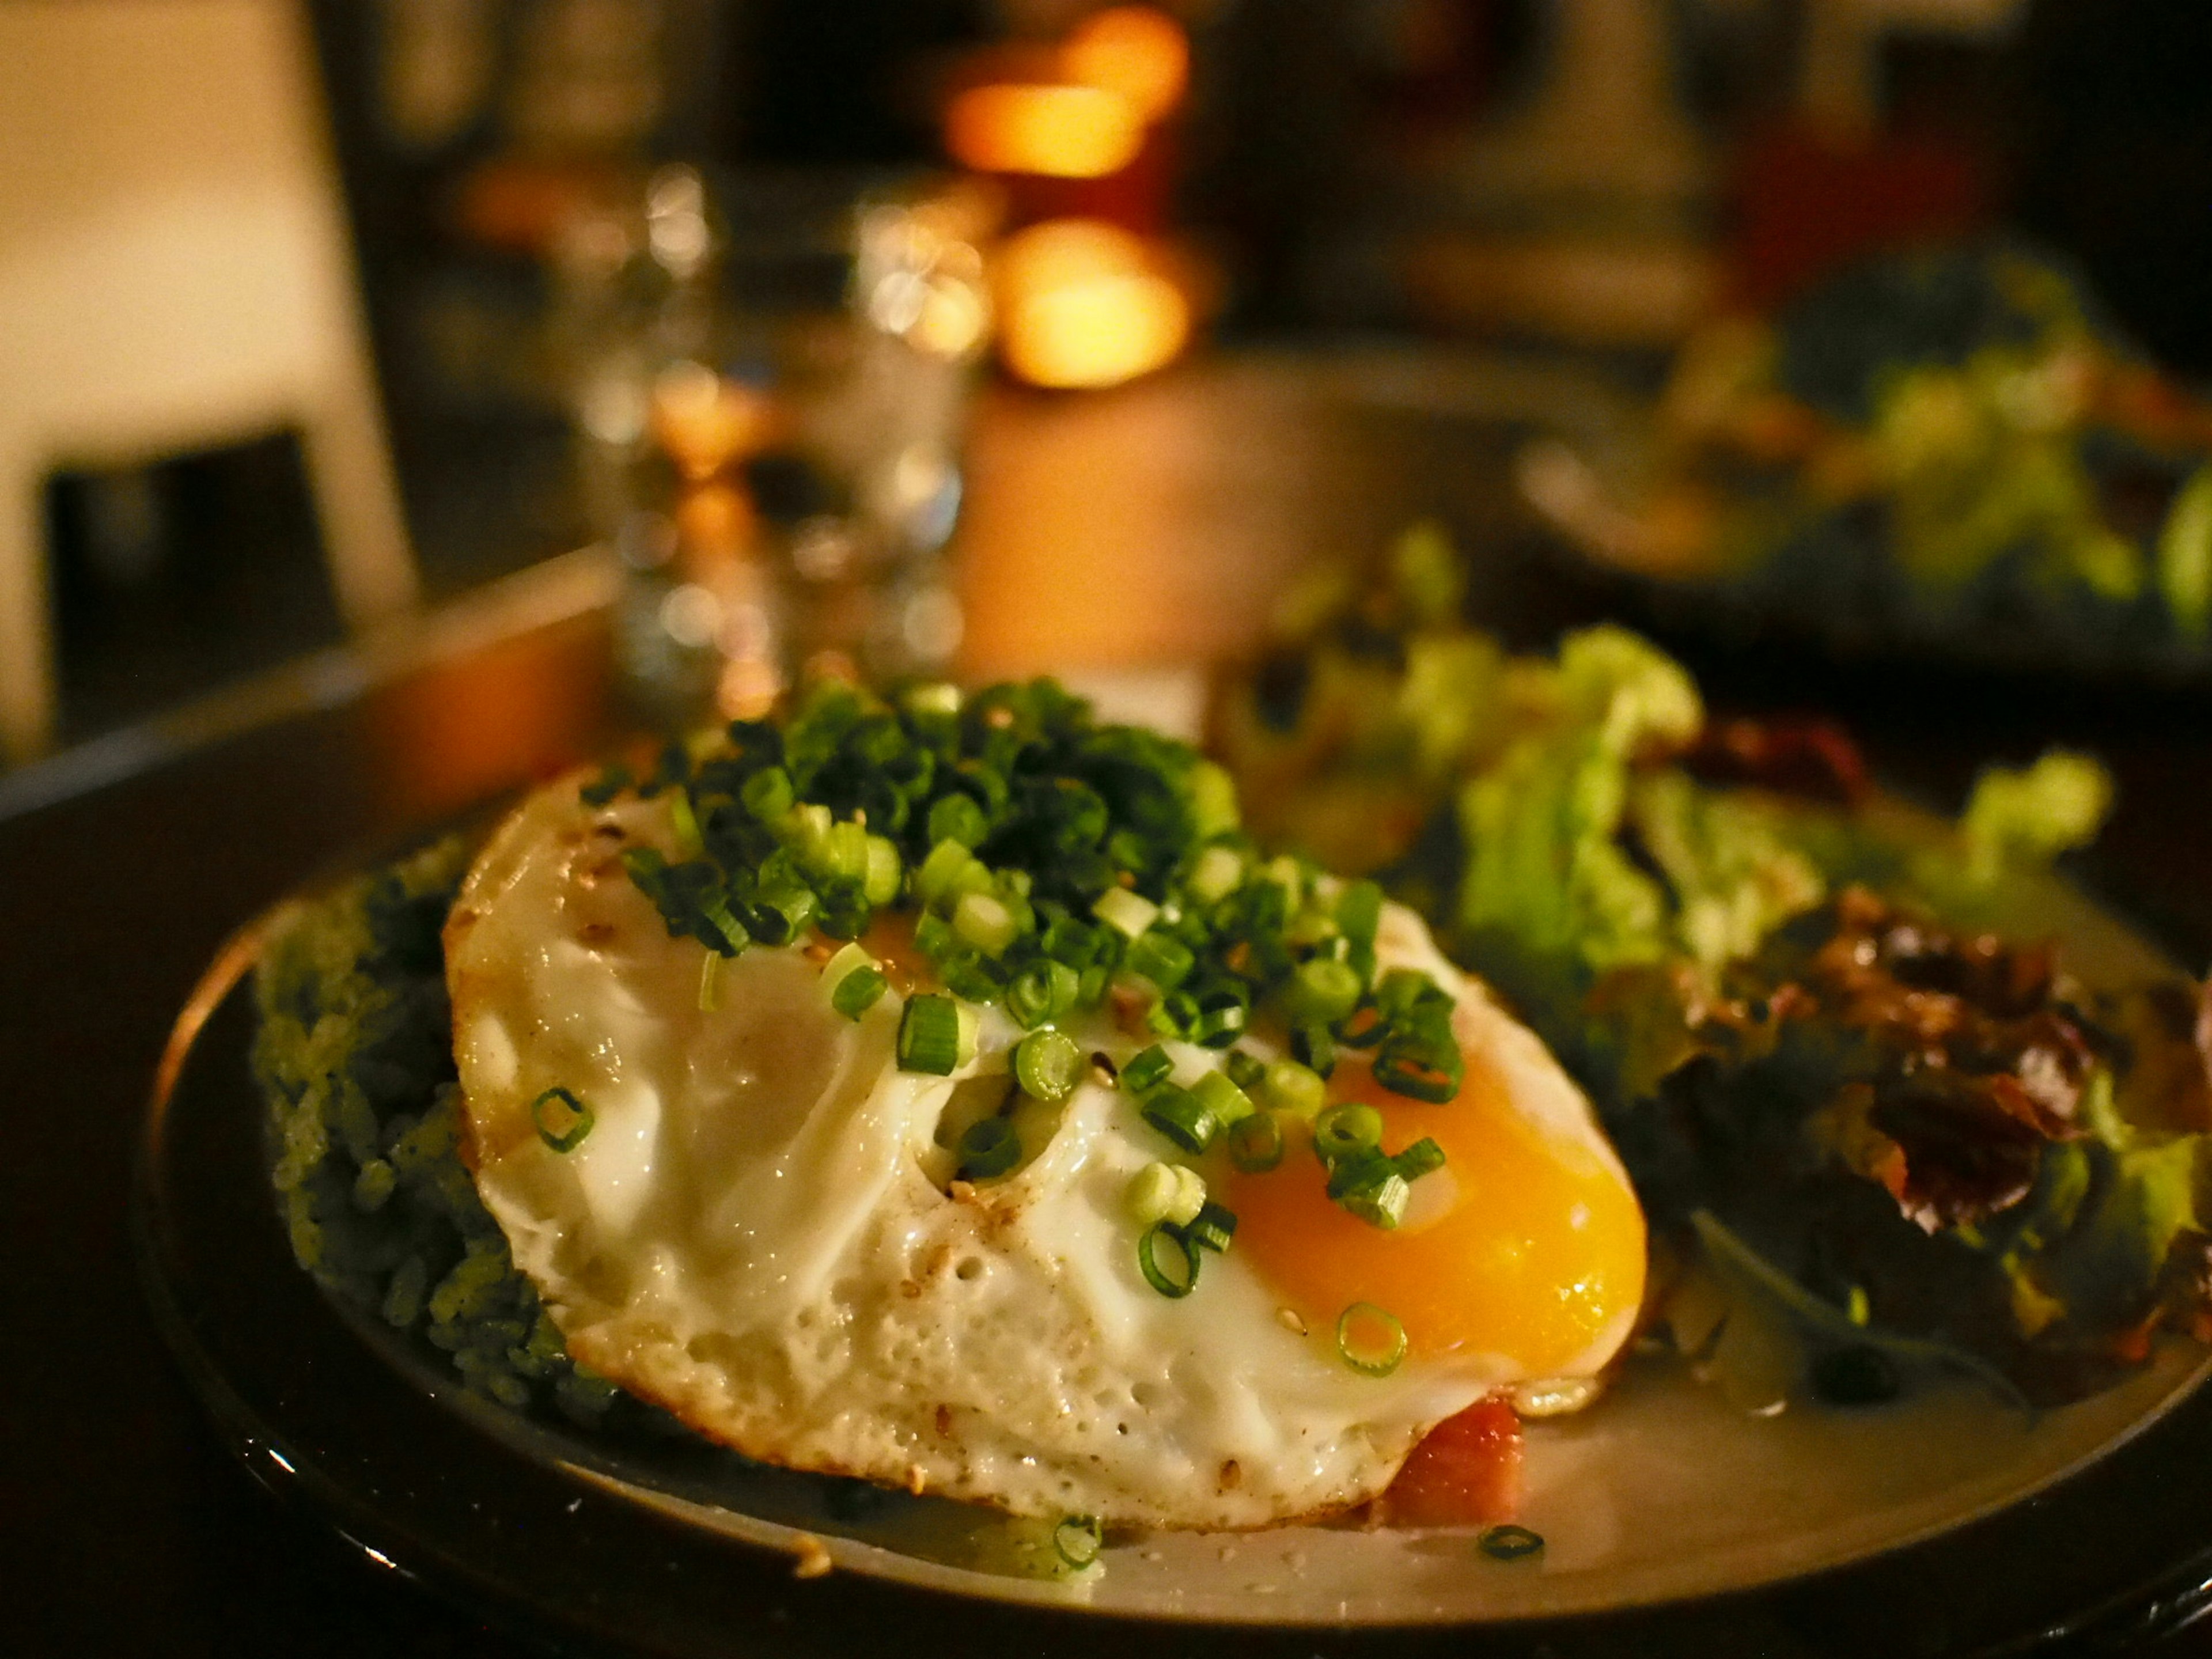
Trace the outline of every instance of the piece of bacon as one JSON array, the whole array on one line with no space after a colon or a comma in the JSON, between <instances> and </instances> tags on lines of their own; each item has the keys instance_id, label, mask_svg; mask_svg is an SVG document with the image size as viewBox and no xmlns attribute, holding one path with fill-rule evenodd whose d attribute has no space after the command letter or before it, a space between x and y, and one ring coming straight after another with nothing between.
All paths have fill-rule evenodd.
<instances>
[{"instance_id":1,"label":"piece of bacon","mask_svg":"<svg viewBox=\"0 0 2212 1659\"><path fill-rule=\"evenodd\" d=\"M1415 1448L1378 1504L1382 1521L1393 1526L1447 1527L1493 1526L1515 1519L1522 1497L1523 1440L1520 1422L1505 1395L1494 1394L1437 1425Z\"/></svg>"}]
</instances>

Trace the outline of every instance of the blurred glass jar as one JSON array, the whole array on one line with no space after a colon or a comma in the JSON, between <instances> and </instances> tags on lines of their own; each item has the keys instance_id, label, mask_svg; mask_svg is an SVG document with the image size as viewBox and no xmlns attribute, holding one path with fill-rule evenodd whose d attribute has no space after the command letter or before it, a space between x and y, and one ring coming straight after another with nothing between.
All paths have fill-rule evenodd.
<instances>
[{"instance_id":1,"label":"blurred glass jar","mask_svg":"<svg viewBox=\"0 0 2212 1659\"><path fill-rule=\"evenodd\" d=\"M653 173L637 202L579 216L562 239L559 337L571 397L583 498L595 531L618 551L628 575L617 627L620 671L642 711L665 720L753 714L802 672L891 676L944 672L960 641L963 618L945 556L963 500L962 451L971 385L992 325L982 250L996 217L992 199L968 185L928 182L856 189L849 179L735 179L712 191L696 170L676 166Z\"/></svg>"}]
</instances>

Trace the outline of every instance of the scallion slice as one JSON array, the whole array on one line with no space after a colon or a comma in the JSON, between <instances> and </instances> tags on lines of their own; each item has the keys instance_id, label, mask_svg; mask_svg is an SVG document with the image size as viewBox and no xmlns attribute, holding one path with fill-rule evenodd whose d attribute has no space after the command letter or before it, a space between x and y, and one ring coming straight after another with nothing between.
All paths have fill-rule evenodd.
<instances>
[{"instance_id":1,"label":"scallion slice","mask_svg":"<svg viewBox=\"0 0 2212 1659\"><path fill-rule=\"evenodd\" d=\"M1336 1042L1328 1027L1322 1024L1302 1024L1293 1028L1291 1045L1294 1056L1324 1079L1333 1073L1336 1061Z\"/></svg>"},{"instance_id":2,"label":"scallion slice","mask_svg":"<svg viewBox=\"0 0 2212 1659\"><path fill-rule=\"evenodd\" d=\"M1358 959L1364 951L1368 965L1371 969L1374 942L1378 929L1382 896L1381 886L1372 880L1364 879L1348 883L1338 898L1335 912L1337 924L1351 945L1355 967L1360 965Z\"/></svg>"},{"instance_id":3,"label":"scallion slice","mask_svg":"<svg viewBox=\"0 0 2212 1659\"><path fill-rule=\"evenodd\" d=\"M933 844L952 841L971 849L981 844L988 832L988 825L982 810L973 799L962 793L943 796L932 805L927 820L928 835Z\"/></svg>"},{"instance_id":4,"label":"scallion slice","mask_svg":"<svg viewBox=\"0 0 2212 1659\"><path fill-rule=\"evenodd\" d=\"M1187 1243L1222 1254L1228 1249L1237 1224L1236 1214L1217 1202L1208 1200L1183 1228Z\"/></svg>"},{"instance_id":5,"label":"scallion slice","mask_svg":"<svg viewBox=\"0 0 2212 1659\"><path fill-rule=\"evenodd\" d=\"M1243 858L1230 847L1216 845L1205 849L1184 884L1186 890L1203 904L1216 904L1243 884L1245 867Z\"/></svg>"},{"instance_id":6,"label":"scallion slice","mask_svg":"<svg viewBox=\"0 0 2212 1659\"><path fill-rule=\"evenodd\" d=\"M1326 1163L1333 1164L1375 1149L1378 1146L1382 1127L1381 1115L1373 1106L1361 1103L1345 1103L1325 1109L1314 1121L1315 1149Z\"/></svg>"},{"instance_id":7,"label":"scallion slice","mask_svg":"<svg viewBox=\"0 0 2212 1659\"><path fill-rule=\"evenodd\" d=\"M1049 1104L1066 1099L1079 1080L1084 1063L1079 1046L1063 1032L1048 1028L1031 1032L1015 1047L1012 1061L1016 1079L1024 1093Z\"/></svg>"},{"instance_id":8,"label":"scallion slice","mask_svg":"<svg viewBox=\"0 0 2212 1659\"><path fill-rule=\"evenodd\" d=\"M1123 968L1146 979L1163 991L1172 991L1191 972L1196 959L1189 948L1172 935L1154 927L1133 939L1124 957Z\"/></svg>"},{"instance_id":9,"label":"scallion slice","mask_svg":"<svg viewBox=\"0 0 2212 1659\"><path fill-rule=\"evenodd\" d=\"M962 1136L958 1146L961 1176L970 1179L988 1179L1007 1172L1018 1162L1021 1149L1019 1139L1012 1121L1005 1116L990 1116L971 1124Z\"/></svg>"},{"instance_id":10,"label":"scallion slice","mask_svg":"<svg viewBox=\"0 0 2212 1659\"><path fill-rule=\"evenodd\" d=\"M974 1014L951 996L925 994L911 997L903 1010L896 1041L896 1061L902 1071L947 1076L974 1057Z\"/></svg>"},{"instance_id":11,"label":"scallion slice","mask_svg":"<svg viewBox=\"0 0 2212 1659\"><path fill-rule=\"evenodd\" d=\"M872 964L854 968L836 986L831 994L831 1006L836 1012L856 1022L885 994L889 984L882 970Z\"/></svg>"},{"instance_id":12,"label":"scallion slice","mask_svg":"<svg viewBox=\"0 0 2212 1659\"><path fill-rule=\"evenodd\" d=\"M1210 1146L1219 1129L1218 1119L1190 1091L1170 1082L1158 1085L1143 1097L1140 1112L1146 1122L1182 1150L1194 1154L1201 1153Z\"/></svg>"},{"instance_id":13,"label":"scallion slice","mask_svg":"<svg viewBox=\"0 0 2212 1659\"><path fill-rule=\"evenodd\" d=\"M1079 1572L1095 1565L1103 1548L1103 1525L1095 1516L1069 1516L1058 1522L1052 1535L1055 1552L1065 1565Z\"/></svg>"},{"instance_id":14,"label":"scallion slice","mask_svg":"<svg viewBox=\"0 0 2212 1659\"><path fill-rule=\"evenodd\" d=\"M1145 1166L1132 1179L1125 1194L1125 1205L1132 1218L1141 1227L1164 1222L1178 1228L1194 1220L1206 1204L1205 1182L1194 1170L1157 1160Z\"/></svg>"},{"instance_id":15,"label":"scallion slice","mask_svg":"<svg viewBox=\"0 0 2212 1659\"><path fill-rule=\"evenodd\" d=\"M959 842L948 838L937 841L915 876L916 890L925 902L933 904L953 889L956 883L975 861L969 849Z\"/></svg>"},{"instance_id":16,"label":"scallion slice","mask_svg":"<svg viewBox=\"0 0 2212 1659\"><path fill-rule=\"evenodd\" d=\"M1373 1074L1376 1084L1392 1092L1431 1103L1447 1103L1457 1096L1463 1073L1463 1061L1455 1046L1444 1049L1431 1049L1426 1045L1402 1045L1394 1041L1386 1044L1374 1063Z\"/></svg>"},{"instance_id":17,"label":"scallion slice","mask_svg":"<svg viewBox=\"0 0 2212 1659\"><path fill-rule=\"evenodd\" d=\"M1226 1048L1243 1034L1248 1024L1249 1012L1241 1000L1225 1000L1211 1006L1201 1006L1199 1016L1189 1026L1189 1039L1203 1046L1217 1048Z\"/></svg>"},{"instance_id":18,"label":"scallion slice","mask_svg":"<svg viewBox=\"0 0 2212 1659\"><path fill-rule=\"evenodd\" d=\"M1358 1049L1368 1048L1384 1040L1390 1030L1388 1017L1375 1004L1370 1003L1356 1007L1339 1023L1334 1035L1344 1046Z\"/></svg>"},{"instance_id":19,"label":"scallion slice","mask_svg":"<svg viewBox=\"0 0 2212 1659\"><path fill-rule=\"evenodd\" d=\"M1232 1048L1224 1057L1224 1069L1231 1079L1249 1095L1256 1093L1261 1087L1267 1074L1267 1064L1247 1050Z\"/></svg>"},{"instance_id":20,"label":"scallion slice","mask_svg":"<svg viewBox=\"0 0 2212 1659\"><path fill-rule=\"evenodd\" d=\"M1133 940L1150 928L1158 914L1158 907L1140 895L1123 887L1110 887L1092 904L1093 915Z\"/></svg>"},{"instance_id":21,"label":"scallion slice","mask_svg":"<svg viewBox=\"0 0 2212 1659\"><path fill-rule=\"evenodd\" d=\"M1180 1231L1164 1221L1151 1225L1140 1237L1137 1246L1138 1266L1146 1280L1157 1292L1173 1300L1189 1296L1198 1279L1200 1264L1198 1247L1186 1239Z\"/></svg>"},{"instance_id":22,"label":"scallion slice","mask_svg":"<svg viewBox=\"0 0 2212 1659\"><path fill-rule=\"evenodd\" d=\"M564 1154L573 1151L590 1133L596 1119L592 1109L568 1087L556 1085L542 1092L532 1103L532 1118L540 1138L552 1152Z\"/></svg>"},{"instance_id":23,"label":"scallion slice","mask_svg":"<svg viewBox=\"0 0 2212 1659\"><path fill-rule=\"evenodd\" d=\"M993 957L1001 954L1018 935L1018 928L1012 914L1004 902L988 893L969 891L959 896L953 915L953 929L967 943Z\"/></svg>"},{"instance_id":24,"label":"scallion slice","mask_svg":"<svg viewBox=\"0 0 2212 1659\"><path fill-rule=\"evenodd\" d=\"M902 860L896 844L884 836L871 835L866 839L863 891L867 903L877 908L890 905L898 898L903 872Z\"/></svg>"},{"instance_id":25,"label":"scallion slice","mask_svg":"<svg viewBox=\"0 0 2212 1659\"><path fill-rule=\"evenodd\" d=\"M1024 1028L1034 1028L1066 1013L1075 1006L1081 983L1078 971L1060 962L1046 959L1024 970L1009 985L1006 998L1007 1012Z\"/></svg>"},{"instance_id":26,"label":"scallion slice","mask_svg":"<svg viewBox=\"0 0 2212 1659\"><path fill-rule=\"evenodd\" d=\"M1508 1523L1486 1528L1478 1538L1478 1547L1485 1555L1501 1561L1515 1561L1540 1554L1546 1547L1544 1537L1528 1528L1516 1524Z\"/></svg>"},{"instance_id":27,"label":"scallion slice","mask_svg":"<svg viewBox=\"0 0 2212 1659\"><path fill-rule=\"evenodd\" d=\"M1364 988L1359 975L1346 963L1318 957L1302 963L1296 971L1289 993L1289 1006L1293 1020L1307 1024L1329 1024L1345 1018L1355 1007Z\"/></svg>"},{"instance_id":28,"label":"scallion slice","mask_svg":"<svg viewBox=\"0 0 2212 1659\"><path fill-rule=\"evenodd\" d=\"M1257 1111L1230 1126L1227 1146L1231 1161L1239 1170L1249 1174L1264 1173L1279 1167L1285 1153L1285 1142L1280 1119L1274 1111Z\"/></svg>"},{"instance_id":29,"label":"scallion slice","mask_svg":"<svg viewBox=\"0 0 2212 1659\"><path fill-rule=\"evenodd\" d=\"M1349 1366L1364 1375L1380 1377L1394 1372L1406 1356L1409 1343L1403 1326L1397 1317L1372 1303L1359 1301L1348 1305L1340 1316L1336 1328L1337 1350Z\"/></svg>"},{"instance_id":30,"label":"scallion slice","mask_svg":"<svg viewBox=\"0 0 2212 1659\"><path fill-rule=\"evenodd\" d=\"M1407 1181L1388 1159L1383 1159L1375 1179L1358 1182L1338 1199L1342 1207L1349 1213L1382 1231L1395 1230L1402 1221L1410 1191Z\"/></svg>"},{"instance_id":31,"label":"scallion slice","mask_svg":"<svg viewBox=\"0 0 2212 1659\"><path fill-rule=\"evenodd\" d=\"M1121 1068L1120 1079L1122 1087L1140 1097L1170 1079L1175 1063L1162 1046L1154 1043L1136 1054Z\"/></svg>"},{"instance_id":32,"label":"scallion slice","mask_svg":"<svg viewBox=\"0 0 2212 1659\"><path fill-rule=\"evenodd\" d=\"M740 798L747 811L758 820L772 825L783 819L793 805L794 793L789 775L781 766L769 766L747 778L740 789Z\"/></svg>"},{"instance_id":33,"label":"scallion slice","mask_svg":"<svg viewBox=\"0 0 2212 1659\"><path fill-rule=\"evenodd\" d=\"M1446 1160L1443 1150L1432 1138L1424 1137L1409 1146L1395 1155L1395 1161L1400 1172L1409 1182L1444 1166Z\"/></svg>"},{"instance_id":34,"label":"scallion slice","mask_svg":"<svg viewBox=\"0 0 2212 1659\"><path fill-rule=\"evenodd\" d=\"M720 1006L720 969L724 957L711 947L704 952L697 988L696 1005L701 1012L714 1012Z\"/></svg>"},{"instance_id":35,"label":"scallion slice","mask_svg":"<svg viewBox=\"0 0 2212 1659\"><path fill-rule=\"evenodd\" d=\"M1261 1091L1267 1103L1310 1122L1326 1104L1326 1085L1322 1077L1310 1067L1294 1060L1280 1059L1267 1066Z\"/></svg>"},{"instance_id":36,"label":"scallion slice","mask_svg":"<svg viewBox=\"0 0 2212 1659\"><path fill-rule=\"evenodd\" d=\"M685 860L697 859L704 854L704 844L699 824L687 788L678 786L667 790L666 794L672 827L680 857Z\"/></svg>"},{"instance_id":37,"label":"scallion slice","mask_svg":"<svg viewBox=\"0 0 2212 1659\"><path fill-rule=\"evenodd\" d=\"M1200 1104L1211 1113L1224 1129L1254 1114L1255 1109L1251 1100L1224 1072L1207 1072L1194 1085L1191 1091Z\"/></svg>"}]
</instances>

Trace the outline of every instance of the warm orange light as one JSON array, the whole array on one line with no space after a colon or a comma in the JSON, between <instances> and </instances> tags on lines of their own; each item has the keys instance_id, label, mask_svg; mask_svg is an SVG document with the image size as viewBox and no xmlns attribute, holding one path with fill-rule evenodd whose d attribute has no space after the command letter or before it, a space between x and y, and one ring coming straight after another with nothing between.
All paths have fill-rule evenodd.
<instances>
[{"instance_id":1,"label":"warm orange light","mask_svg":"<svg viewBox=\"0 0 2212 1659\"><path fill-rule=\"evenodd\" d=\"M1151 252L1139 238L1117 227L1095 221L1057 221L1032 227L1010 240L1002 252L1000 270L1003 300L1002 348L1008 368L1018 377L1042 387L1097 388L1119 384L1167 364L1181 352L1190 331L1189 306L1179 289L1152 269Z\"/></svg>"},{"instance_id":2,"label":"warm orange light","mask_svg":"<svg viewBox=\"0 0 2212 1659\"><path fill-rule=\"evenodd\" d=\"M1163 118L1179 103L1188 81L1188 48L1186 35L1178 22L1159 11L1145 6L1115 6L1091 15L1068 40L1062 53L1062 68L1071 80L1121 94L1148 125Z\"/></svg>"},{"instance_id":3,"label":"warm orange light","mask_svg":"<svg viewBox=\"0 0 2212 1659\"><path fill-rule=\"evenodd\" d=\"M765 434L770 412L765 397L723 377L701 364L683 362L666 369L657 377L653 389L652 417L654 434L687 478L702 482L759 447Z\"/></svg>"},{"instance_id":4,"label":"warm orange light","mask_svg":"<svg viewBox=\"0 0 2212 1659\"><path fill-rule=\"evenodd\" d=\"M1036 174L1069 179L1103 178L1120 171L1134 159L1143 142L1145 124L1136 106L1120 92L1092 85L993 84L969 88L955 98L946 115L946 146L958 161L981 173Z\"/></svg>"}]
</instances>

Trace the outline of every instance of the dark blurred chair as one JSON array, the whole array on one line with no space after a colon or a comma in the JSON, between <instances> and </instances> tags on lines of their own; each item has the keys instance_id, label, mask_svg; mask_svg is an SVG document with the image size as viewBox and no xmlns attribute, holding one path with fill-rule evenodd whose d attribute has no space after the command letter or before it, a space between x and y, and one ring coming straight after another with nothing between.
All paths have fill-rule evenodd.
<instances>
[{"instance_id":1,"label":"dark blurred chair","mask_svg":"<svg viewBox=\"0 0 2212 1659\"><path fill-rule=\"evenodd\" d=\"M59 467L118 467L286 430L297 430L338 605L350 626L361 629L413 605L417 588L364 337L337 185L303 20L291 0L15 0L0 7L0 756L20 762L51 744L56 711L53 633L42 522L43 481Z\"/></svg>"}]
</instances>

